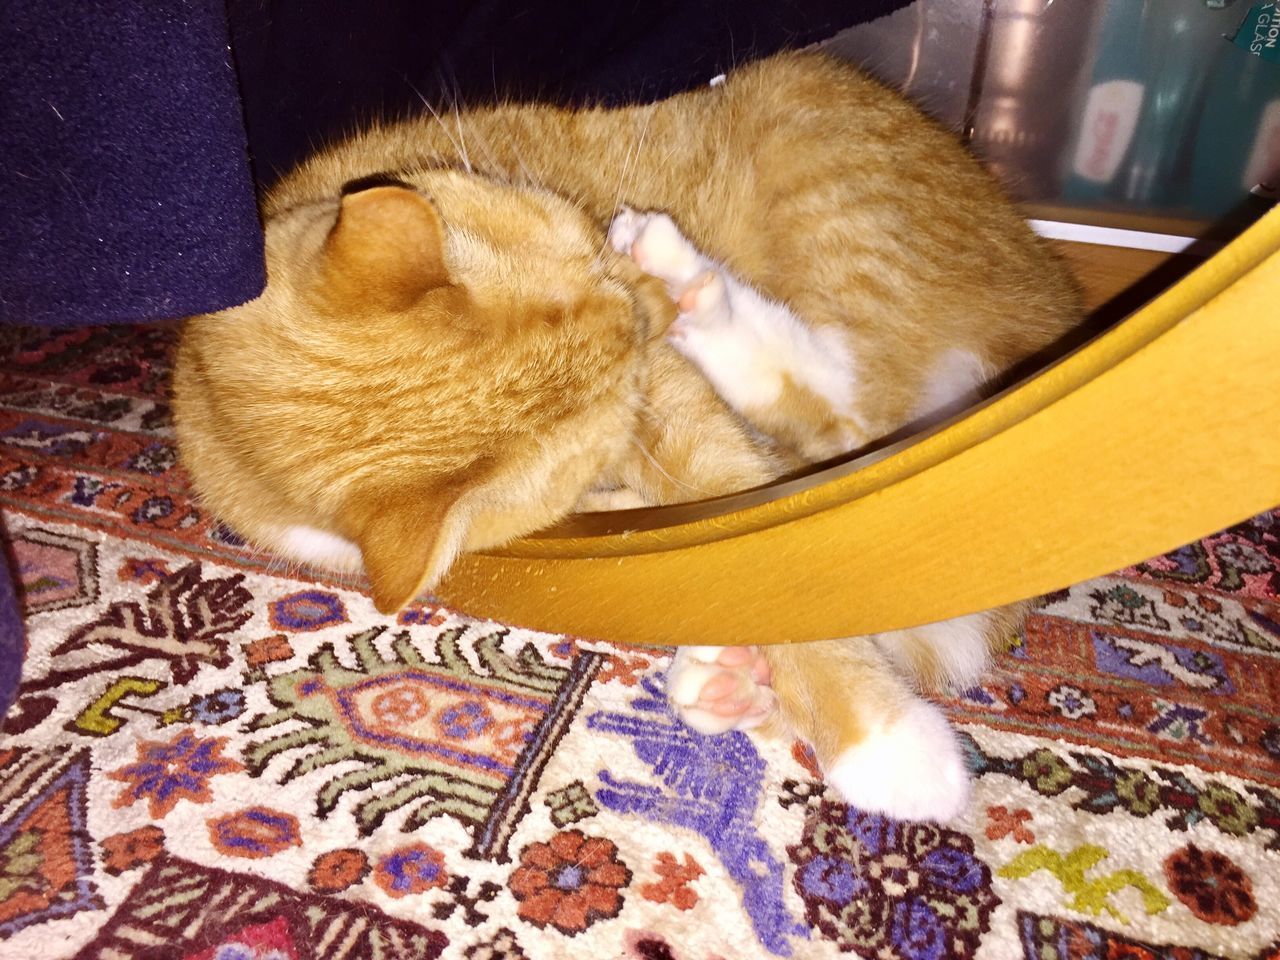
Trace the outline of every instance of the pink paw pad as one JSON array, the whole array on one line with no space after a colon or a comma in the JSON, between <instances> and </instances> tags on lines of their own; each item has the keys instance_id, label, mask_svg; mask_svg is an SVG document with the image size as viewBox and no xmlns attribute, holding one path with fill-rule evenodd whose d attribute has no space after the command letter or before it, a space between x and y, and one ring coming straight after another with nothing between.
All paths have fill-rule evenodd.
<instances>
[{"instance_id":1,"label":"pink paw pad","mask_svg":"<svg viewBox=\"0 0 1280 960\"><path fill-rule=\"evenodd\" d=\"M771 676L769 665L756 647L682 647L678 652L668 680L668 693L677 712L687 725L702 733L713 734L758 726L770 716L776 707L776 699L770 686Z\"/></svg>"},{"instance_id":2,"label":"pink paw pad","mask_svg":"<svg viewBox=\"0 0 1280 960\"><path fill-rule=\"evenodd\" d=\"M693 314L704 312L723 295L723 282L717 273L707 270L695 278L679 297L676 303L681 314Z\"/></svg>"}]
</instances>

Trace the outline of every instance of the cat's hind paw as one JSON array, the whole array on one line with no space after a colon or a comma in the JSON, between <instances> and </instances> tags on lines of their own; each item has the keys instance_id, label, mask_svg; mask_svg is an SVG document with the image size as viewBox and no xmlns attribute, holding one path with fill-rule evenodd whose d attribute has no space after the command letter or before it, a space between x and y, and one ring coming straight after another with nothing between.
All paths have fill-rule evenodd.
<instances>
[{"instance_id":1,"label":"cat's hind paw","mask_svg":"<svg viewBox=\"0 0 1280 960\"><path fill-rule=\"evenodd\" d=\"M683 646L678 649L667 678L667 691L675 712L689 727L702 734L717 734L736 729L749 729L765 722L775 711L777 700L769 684L771 677L769 665L756 647Z\"/></svg>"},{"instance_id":2,"label":"cat's hind paw","mask_svg":"<svg viewBox=\"0 0 1280 960\"><path fill-rule=\"evenodd\" d=\"M960 745L942 712L933 704L923 700L912 704L893 724L867 736L859 743L844 750L825 773L825 779L853 808L908 821L953 821L967 809L970 792L970 777Z\"/></svg>"},{"instance_id":3,"label":"cat's hind paw","mask_svg":"<svg viewBox=\"0 0 1280 960\"><path fill-rule=\"evenodd\" d=\"M609 228L609 240L614 249L631 257L641 270L664 281L673 299L678 300L692 281L702 273L708 264L666 213L643 213L624 206Z\"/></svg>"}]
</instances>

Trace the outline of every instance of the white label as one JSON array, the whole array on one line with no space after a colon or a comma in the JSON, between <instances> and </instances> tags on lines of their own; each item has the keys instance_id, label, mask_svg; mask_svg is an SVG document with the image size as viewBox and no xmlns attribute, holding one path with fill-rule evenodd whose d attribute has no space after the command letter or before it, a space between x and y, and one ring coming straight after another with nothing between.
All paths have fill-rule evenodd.
<instances>
[{"instance_id":1,"label":"white label","mask_svg":"<svg viewBox=\"0 0 1280 960\"><path fill-rule=\"evenodd\" d=\"M1137 125L1144 94L1144 85L1132 80L1113 80L1093 86L1088 96L1081 125L1081 132L1073 163L1073 170L1076 175L1093 182L1106 183L1112 180L1128 148Z\"/></svg>"},{"instance_id":2,"label":"white label","mask_svg":"<svg viewBox=\"0 0 1280 960\"><path fill-rule=\"evenodd\" d=\"M1276 186L1275 181L1280 175L1280 100L1272 100L1262 112L1256 137L1245 170L1243 188L1250 191L1256 186L1267 183L1272 189Z\"/></svg>"},{"instance_id":3,"label":"white label","mask_svg":"<svg viewBox=\"0 0 1280 960\"><path fill-rule=\"evenodd\" d=\"M1276 16L1274 3L1260 4L1256 9L1256 17L1254 23L1254 32L1249 44L1249 51L1257 56L1264 56L1265 52L1275 50L1280 39L1280 19ZM1275 60L1274 56L1267 56L1266 59Z\"/></svg>"}]
</instances>

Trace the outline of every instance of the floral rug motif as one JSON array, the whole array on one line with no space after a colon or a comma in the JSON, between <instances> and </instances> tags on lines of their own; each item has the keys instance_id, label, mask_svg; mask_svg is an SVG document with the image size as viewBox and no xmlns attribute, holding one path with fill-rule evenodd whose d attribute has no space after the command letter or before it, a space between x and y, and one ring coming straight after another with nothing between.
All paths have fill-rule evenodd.
<instances>
[{"instance_id":1,"label":"floral rug motif","mask_svg":"<svg viewBox=\"0 0 1280 960\"><path fill-rule=\"evenodd\" d=\"M0 733L0 959L176 958L180 960L361 960L365 958L689 960L862 957L883 960L1280 960L1280 512L1266 514L1142 565L1048 596L989 678L948 702L976 779L972 810L950 827L900 822L848 808L827 791L802 745L693 733L667 710L662 683L670 651L538 634L421 602L393 620L379 616L357 583L278 571L199 509L176 462L165 388L173 327L8 333L0 378L0 498L8 556L20 582L30 642L22 690Z\"/></svg>"}]
</instances>

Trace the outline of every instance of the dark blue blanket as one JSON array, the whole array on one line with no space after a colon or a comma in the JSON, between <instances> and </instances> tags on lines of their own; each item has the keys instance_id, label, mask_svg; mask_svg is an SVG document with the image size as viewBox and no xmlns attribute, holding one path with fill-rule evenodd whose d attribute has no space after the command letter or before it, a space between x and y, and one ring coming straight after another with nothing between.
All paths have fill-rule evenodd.
<instances>
[{"instance_id":1,"label":"dark blue blanket","mask_svg":"<svg viewBox=\"0 0 1280 960\"><path fill-rule=\"evenodd\" d=\"M262 243L222 0L155 3L148 0L8 0L2 25L5 65L0 138L0 317L6 324L81 325L167 318L228 306L255 297L263 286Z\"/></svg>"}]
</instances>

